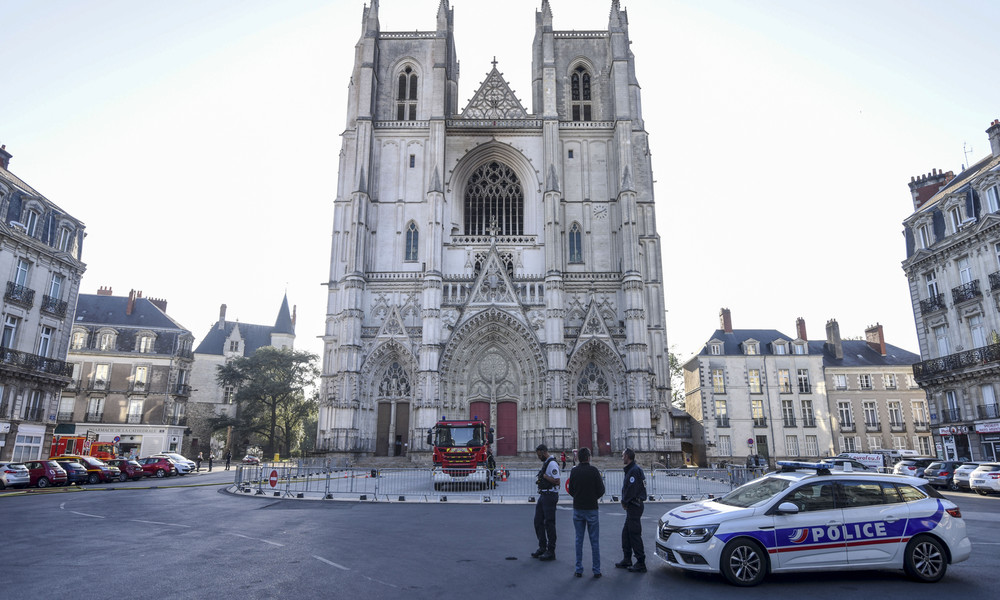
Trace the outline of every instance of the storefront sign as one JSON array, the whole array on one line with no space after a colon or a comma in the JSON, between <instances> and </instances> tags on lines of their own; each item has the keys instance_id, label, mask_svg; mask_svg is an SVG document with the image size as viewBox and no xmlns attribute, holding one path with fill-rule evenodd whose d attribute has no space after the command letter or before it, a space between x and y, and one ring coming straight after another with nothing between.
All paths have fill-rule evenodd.
<instances>
[{"instance_id":1,"label":"storefront sign","mask_svg":"<svg viewBox=\"0 0 1000 600\"><path fill-rule=\"evenodd\" d=\"M976 433L1000 433L1000 421L992 421L994 422L976 423L975 427Z\"/></svg>"}]
</instances>

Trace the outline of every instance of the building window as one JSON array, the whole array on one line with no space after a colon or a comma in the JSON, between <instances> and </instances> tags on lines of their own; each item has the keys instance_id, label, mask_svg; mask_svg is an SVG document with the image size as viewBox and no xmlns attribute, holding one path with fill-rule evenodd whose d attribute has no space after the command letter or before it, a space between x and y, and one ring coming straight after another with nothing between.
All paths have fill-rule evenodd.
<instances>
[{"instance_id":1,"label":"building window","mask_svg":"<svg viewBox=\"0 0 1000 600\"><path fill-rule=\"evenodd\" d=\"M36 237L37 228L39 217L39 213L34 210L28 210L26 214L26 224L27 235L31 237Z\"/></svg>"},{"instance_id":2,"label":"building window","mask_svg":"<svg viewBox=\"0 0 1000 600\"><path fill-rule=\"evenodd\" d=\"M86 417L86 421L96 423L101 421L103 417L104 397L93 397L89 399Z\"/></svg>"},{"instance_id":3,"label":"building window","mask_svg":"<svg viewBox=\"0 0 1000 600\"><path fill-rule=\"evenodd\" d=\"M718 438L718 456L732 456L732 448L731 439L729 435L719 435Z\"/></svg>"},{"instance_id":4,"label":"building window","mask_svg":"<svg viewBox=\"0 0 1000 600\"><path fill-rule=\"evenodd\" d=\"M893 449L898 450L903 450L907 449L906 438L902 436L892 436Z\"/></svg>"},{"instance_id":5,"label":"building window","mask_svg":"<svg viewBox=\"0 0 1000 600\"><path fill-rule=\"evenodd\" d=\"M49 358L52 345L52 340L54 333L54 329L48 326L44 326L40 329L38 348L38 356Z\"/></svg>"},{"instance_id":6,"label":"building window","mask_svg":"<svg viewBox=\"0 0 1000 600\"><path fill-rule=\"evenodd\" d=\"M859 445L857 436L841 436L841 447L843 452L859 452Z\"/></svg>"},{"instance_id":7,"label":"building window","mask_svg":"<svg viewBox=\"0 0 1000 600\"><path fill-rule=\"evenodd\" d=\"M21 418L26 421L39 421L42 419L41 394L40 390L31 390L26 393L21 412Z\"/></svg>"},{"instance_id":8,"label":"building window","mask_svg":"<svg viewBox=\"0 0 1000 600\"><path fill-rule=\"evenodd\" d=\"M874 451L882 449L882 440L881 436L868 436L867 439L868 448L870 451Z\"/></svg>"},{"instance_id":9,"label":"building window","mask_svg":"<svg viewBox=\"0 0 1000 600\"><path fill-rule=\"evenodd\" d=\"M72 233L67 227L61 227L60 232L58 246L57 246L59 250L65 252L69 250L70 242L72 238Z\"/></svg>"},{"instance_id":10,"label":"building window","mask_svg":"<svg viewBox=\"0 0 1000 600\"><path fill-rule=\"evenodd\" d=\"M902 405L900 401L887 401L887 411L890 427L897 428L903 427Z\"/></svg>"},{"instance_id":11,"label":"building window","mask_svg":"<svg viewBox=\"0 0 1000 600\"><path fill-rule=\"evenodd\" d=\"M987 206L987 211L992 213L1000 211L1000 186L994 185L986 190Z\"/></svg>"},{"instance_id":12,"label":"building window","mask_svg":"<svg viewBox=\"0 0 1000 600\"><path fill-rule=\"evenodd\" d=\"M726 400L715 400L716 423L717 427L730 427Z\"/></svg>"},{"instance_id":13,"label":"building window","mask_svg":"<svg viewBox=\"0 0 1000 600\"><path fill-rule=\"evenodd\" d=\"M407 373L398 362L393 362L383 378L379 386L379 396L384 397L406 397L410 396L410 387Z\"/></svg>"},{"instance_id":14,"label":"building window","mask_svg":"<svg viewBox=\"0 0 1000 600\"><path fill-rule=\"evenodd\" d=\"M592 121L591 93L591 77L588 71L582 66L578 66L573 72L571 76L571 91L572 121Z\"/></svg>"},{"instance_id":15,"label":"building window","mask_svg":"<svg viewBox=\"0 0 1000 600\"><path fill-rule=\"evenodd\" d=\"M415 155L411 154L410 156L409 154L409 168L415 168Z\"/></svg>"},{"instance_id":16,"label":"building window","mask_svg":"<svg viewBox=\"0 0 1000 600\"><path fill-rule=\"evenodd\" d=\"M974 348L979 348L987 345L986 333L983 324L983 319L982 315L975 315L968 319L969 326Z\"/></svg>"},{"instance_id":17,"label":"building window","mask_svg":"<svg viewBox=\"0 0 1000 600\"><path fill-rule=\"evenodd\" d=\"M19 258L16 267L14 283L19 286L27 286L28 275L30 270L30 263L26 260L22 258Z\"/></svg>"},{"instance_id":18,"label":"building window","mask_svg":"<svg viewBox=\"0 0 1000 600\"><path fill-rule=\"evenodd\" d=\"M722 353L722 345L720 344L712 344L711 347L711 354L714 355L721 355Z\"/></svg>"},{"instance_id":19,"label":"building window","mask_svg":"<svg viewBox=\"0 0 1000 600\"><path fill-rule=\"evenodd\" d=\"M785 355L787 351L786 345L783 343L778 343L774 345L774 351L776 355Z\"/></svg>"},{"instance_id":20,"label":"building window","mask_svg":"<svg viewBox=\"0 0 1000 600\"><path fill-rule=\"evenodd\" d=\"M936 280L936 276L934 272L930 272L925 274L925 279L926 287L928 294L928 298L933 299L937 297L938 293L938 286Z\"/></svg>"},{"instance_id":21,"label":"building window","mask_svg":"<svg viewBox=\"0 0 1000 600\"><path fill-rule=\"evenodd\" d=\"M789 435L785 437L786 452L787 456L791 457L795 457L799 456L799 450L798 437L794 435Z\"/></svg>"},{"instance_id":22,"label":"building window","mask_svg":"<svg viewBox=\"0 0 1000 600\"><path fill-rule=\"evenodd\" d=\"M911 402L911 411L915 428L916 427L922 427L928 424L926 405L925 401L921 400L915 400Z\"/></svg>"},{"instance_id":23,"label":"building window","mask_svg":"<svg viewBox=\"0 0 1000 600\"><path fill-rule=\"evenodd\" d=\"M748 380L750 393L758 394L762 392L761 378L759 369L748 369Z\"/></svg>"},{"instance_id":24,"label":"building window","mask_svg":"<svg viewBox=\"0 0 1000 600\"><path fill-rule=\"evenodd\" d=\"M959 206L956 206L948 210L948 216L951 226L953 233L960 230L963 219L962 218L961 210Z\"/></svg>"},{"instance_id":25,"label":"building window","mask_svg":"<svg viewBox=\"0 0 1000 600\"><path fill-rule=\"evenodd\" d=\"M947 326L941 325L933 328L935 338L939 357L942 357L948 355L950 350L947 335Z\"/></svg>"},{"instance_id":26,"label":"building window","mask_svg":"<svg viewBox=\"0 0 1000 600\"><path fill-rule=\"evenodd\" d=\"M582 252L582 232L579 223L574 222L569 231L569 262L574 263L583 263Z\"/></svg>"},{"instance_id":27,"label":"building window","mask_svg":"<svg viewBox=\"0 0 1000 600\"><path fill-rule=\"evenodd\" d=\"M397 107L397 120L416 120L417 88L418 77L408 65L400 74L398 78Z\"/></svg>"},{"instance_id":28,"label":"building window","mask_svg":"<svg viewBox=\"0 0 1000 600\"><path fill-rule=\"evenodd\" d=\"M154 347L155 339L152 335L140 335L137 342L137 348L138 352L143 353L149 353L154 351Z\"/></svg>"},{"instance_id":29,"label":"building window","mask_svg":"<svg viewBox=\"0 0 1000 600\"><path fill-rule=\"evenodd\" d=\"M71 342L71 349L77 350L82 349L85 347L87 340L87 335L85 331L77 330L73 332Z\"/></svg>"},{"instance_id":30,"label":"building window","mask_svg":"<svg viewBox=\"0 0 1000 600\"><path fill-rule=\"evenodd\" d=\"M240 341L236 340L231 340L229 344L229 351L232 352L239 352Z\"/></svg>"},{"instance_id":31,"label":"building window","mask_svg":"<svg viewBox=\"0 0 1000 600\"><path fill-rule=\"evenodd\" d=\"M865 390L872 390L872 376L869 374L860 374L859 377L859 385L860 389Z\"/></svg>"},{"instance_id":32,"label":"building window","mask_svg":"<svg viewBox=\"0 0 1000 600\"><path fill-rule=\"evenodd\" d=\"M931 456L930 438L925 436L917 436L916 438L919 449L920 454L926 456Z\"/></svg>"},{"instance_id":33,"label":"building window","mask_svg":"<svg viewBox=\"0 0 1000 600\"><path fill-rule=\"evenodd\" d=\"M98 389L104 389L108 382L109 366L108 364L98 364L95 368L94 383L94 387Z\"/></svg>"},{"instance_id":34,"label":"building window","mask_svg":"<svg viewBox=\"0 0 1000 600\"><path fill-rule=\"evenodd\" d=\"M960 278L962 284L967 284L972 282L973 278L970 261L968 257L963 257L958 262Z\"/></svg>"},{"instance_id":35,"label":"building window","mask_svg":"<svg viewBox=\"0 0 1000 600\"><path fill-rule=\"evenodd\" d=\"M465 213L464 217L465 235L522 235L523 225L523 205L524 193L518 177L511 167L496 161L491 161L477 168L468 179L464 199Z\"/></svg>"},{"instance_id":36,"label":"building window","mask_svg":"<svg viewBox=\"0 0 1000 600\"><path fill-rule=\"evenodd\" d=\"M64 279L63 275L57 273L52 275L50 282L49 293L48 295L52 298L57 300L61 298L61 290Z\"/></svg>"},{"instance_id":37,"label":"building window","mask_svg":"<svg viewBox=\"0 0 1000 600\"><path fill-rule=\"evenodd\" d=\"M793 399L785 399L781 401L782 409L782 418L784 427L795 427L796 425Z\"/></svg>"},{"instance_id":38,"label":"building window","mask_svg":"<svg viewBox=\"0 0 1000 600\"><path fill-rule=\"evenodd\" d=\"M760 399L751 399L751 416L753 420L753 427L766 427L767 425L763 407L763 401Z\"/></svg>"},{"instance_id":39,"label":"building window","mask_svg":"<svg viewBox=\"0 0 1000 600\"><path fill-rule=\"evenodd\" d=\"M811 393L811 388L809 374L808 369L798 369L797 374L799 393L804 393L806 394Z\"/></svg>"},{"instance_id":40,"label":"building window","mask_svg":"<svg viewBox=\"0 0 1000 600\"><path fill-rule=\"evenodd\" d=\"M13 348L17 340L17 332L19 325L20 319L11 315L7 315L4 320L2 339L0 339L0 346L7 348Z\"/></svg>"},{"instance_id":41,"label":"building window","mask_svg":"<svg viewBox=\"0 0 1000 600\"><path fill-rule=\"evenodd\" d=\"M848 390L847 379L846 374L836 374L833 376L834 382L834 386L836 390Z\"/></svg>"},{"instance_id":42,"label":"building window","mask_svg":"<svg viewBox=\"0 0 1000 600\"><path fill-rule=\"evenodd\" d=\"M571 149L569 149L567 158L569 159L573 159L574 157L574 151Z\"/></svg>"},{"instance_id":43,"label":"building window","mask_svg":"<svg viewBox=\"0 0 1000 600\"><path fill-rule=\"evenodd\" d=\"M798 355L803 355L807 353L806 345L804 343L802 344L794 344L794 353Z\"/></svg>"},{"instance_id":44,"label":"building window","mask_svg":"<svg viewBox=\"0 0 1000 600\"><path fill-rule=\"evenodd\" d=\"M577 388L577 395L582 397L609 396L609 388L605 376L595 363L589 362L583 371L578 381Z\"/></svg>"},{"instance_id":45,"label":"building window","mask_svg":"<svg viewBox=\"0 0 1000 600\"><path fill-rule=\"evenodd\" d=\"M230 405L234 403L235 399L235 388L230 385L224 387L223 392L223 402Z\"/></svg>"},{"instance_id":46,"label":"building window","mask_svg":"<svg viewBox=\"0 0 1000 600\"><path fill-rule=\"evenodd\" d=\"M805 427L814 427L816 426L812 400L808 399L802 399L800 402L801 412L803 419L802 425Z\"/></svg>"},{"instance_id":47,"label":"building window","mask_svg":"<svg viewBox=\"0 0 1000 600\"><path fill-rule=\"evenodd\" d=\"M893 390L897 389L897 378L895 374L887 373L883 375L883 380L884 386L886 390Z\"/></svg>"},{"instance_id":48,"label":"building window","mask_svg":"<svg viewBox=\"0 0 1000 600\"><path fill-rule=\"evenodd\" d=\"M42 441L42 436L21 435L17 435L16 438L12 458L12 462L22 462L30 460L36 460L41 457Z\"/></svg>"},{"instance_id":49,"label":"building window","mask_svg":"<svg viewBox=\"0 0 1000 600\"><path fill-rule=\"evenodd\" d=\"M140 396L139 398L130 398L128 408L127 421L131 424L138 424L142 422L142 418L144 401Z\"/></svg>"},{"instance_id":50,"label":"building window","mask_svg":"<svg viewBox=\"0 0 1000 600\"><path fill-rule=\"evenodd\" d=\"M410 261L416 261L418 258L418 247L419 233L415 222L410 221L406 229L405 246L405 260Z\"/></svg>"},{"instance_id":51,"label":"building window","mask_svg":"<svg viewBox=\"0 0 1000 600\"><path fill-rule=\"evenodd\" d=\"M725 393L725 386L724 369L713 369L712 374L713 392L721 394Z\"/></svg>"},{"instance_id":52,"label":"building window","mask_svg":"<svg viewBox=\"0 0 1000 600\"><path fill-rule=\"evenodd\" d=\"M838 414L841 429L853 429L854 425L853 412L851 404L849 401L840 401L838 404Z\"/></svg>"},{"instance_id":53,"label":"building window","mask_svg":"<svg viewBox=\"0 0 1000 600\"><path fill-rule=\"evenodd\" d=\"M104 332L99 334L98 341L98 349L104 351L114 350L116 338L115 334L111 332Z\"/></svg>"},{"instance_id":54,"label":"building window","mask_svg":"<svg viewBox=\"0 0 1000 600\"><path fill-rule=\"evenodd\" d=\"M145 389L148 379L148 367L144 366L138 366L135 368L134 381L134 387L137 389Z\"/></svg>"},{"instance_id":55,"label":"building window","mask_svg":"<svg viewBox=\"0 0 1000 600\"><path fill-rule=\"evenodd\" d=\"M756 343L750 342L745 345L745 355L758 355L758 347Z\"/></svg>"},{"instance_id":56,"label":"building window","mask_svg":"<svg viewBox=\"0 0 1000 600\"><path fill-rule=\"evenodd\" d=\"M814 457L819 456L818 438L814 435L805 435L805 455L807 456Z\"/></svg>"},{"instance_id":57,"label":"building window","mask_svg":"<svg viewBox=\"0 0 1000 600\"><path fill-rule=\"evenodd\" d=\"M865 401L863 404L863 408L866 427L874 429L879 427L879 423L877 407L875 401Z\"/></svg>"},{"instance_id":58,"label":"building window","mask_svg":"<svg viewBox=\"0 0 1000 600\"><path fill-rule=\"evenodd\" d=\"M918 238L921 248L924 249L929 248L931 244L929 234L928 228L925 224L918 227Z\"/></svg>"}]
</instances>

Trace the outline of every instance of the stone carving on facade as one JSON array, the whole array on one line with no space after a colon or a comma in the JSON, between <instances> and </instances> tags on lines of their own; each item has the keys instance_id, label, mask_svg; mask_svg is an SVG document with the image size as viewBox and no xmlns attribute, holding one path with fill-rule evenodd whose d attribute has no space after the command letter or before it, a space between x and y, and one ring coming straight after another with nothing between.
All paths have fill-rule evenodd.
<instances>
[{"instance_id":1,"label":"stone carving on facade","mask_svg":"<svg viewBox=\"0 0 1000 600\"><path fill-rule=\"evenodd\" d=\"M462 113L462 119L523 119L529 116L495 65Z\"/></svg>"}]
</instances>

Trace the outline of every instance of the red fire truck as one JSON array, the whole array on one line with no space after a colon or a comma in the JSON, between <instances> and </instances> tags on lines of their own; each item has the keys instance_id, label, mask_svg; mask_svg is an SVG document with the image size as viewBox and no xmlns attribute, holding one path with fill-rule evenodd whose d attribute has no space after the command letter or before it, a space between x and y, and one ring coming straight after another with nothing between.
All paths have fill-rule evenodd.
<instances>
[{"instance_id":1,"label":"red fire truck","mask_svg":"<svg viewBox=\"0 0 1000 600\"><path fill-rule=\"evenodd\" d=\"M111 442L100 442L86 436L55 436L51 442L50 456L77 455L92 456L101 460L105 460L117 457L115 444Z\"/></svg>"},{"instance_id":2,"label":"red fire truck","mask_svg":"<svg viewBox=\"0 0 1000 600\"><path fill-rule=\"evenodd\" d=\"M485 489L493 479L487 467L487 451L493 442L493 431L477 415L470 420L450 420L443 416L427 434L427 444L433 447L433 480L435 490L440 490L448 483L477 484Z\"/></svg>"}]
</instances>

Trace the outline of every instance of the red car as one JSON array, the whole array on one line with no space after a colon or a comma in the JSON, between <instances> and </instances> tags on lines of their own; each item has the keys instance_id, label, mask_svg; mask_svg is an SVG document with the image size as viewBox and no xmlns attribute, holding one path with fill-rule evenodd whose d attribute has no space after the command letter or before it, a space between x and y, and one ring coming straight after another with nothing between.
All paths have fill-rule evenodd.
<instances>
[{"instance_id":1,"label":"red car","mask_svg":"<svg viewBox=\"0 0 1000 600\"><path fill-rule=\"evenodd\" d=\"M128 480L139 480L143 478L145 474L141 464L137 461L132 459L119 458L111 459L104 461L110 466L116 467L120 470L119 481L124 482Z\"/></svg>"},{"instance_id":2,"label":"red car","mask_svg":"<svg viewBox=\"0 0 1000 600\"><path fill-rule=\"evenodd\" d=\"M109 466L102 461L91 456L71 455L54 456L52 458L56 460L71 460L79 463L87 469L88 473L88 483L93 484L118 480L120 472L116 467Z\"/></svg>"},{"instance_id":3,"label":"red car","mask_svg":"<svg viewBox=\"0 0 1000 600\"><path fill-rule=\"evenodd\" d=\"M177 474L177 470L172 460L165 457L148 457L140 460L142 470L146 476L153 476L161 478Z\"/></svg>"},{"instance_id":4,"label":"red car","mask_svg":"<svg viewBox=\"0 0 1000 600\"><path fill-rule=\"evenodd\" d=\"M28 470L30 478L29 486L36 486L40 488L45 488L51 485L66 485L68 481L68 477L66 472L55 460L39 460L37 461L25 461L24 464Z\"/></svg>"}]
</instances>

